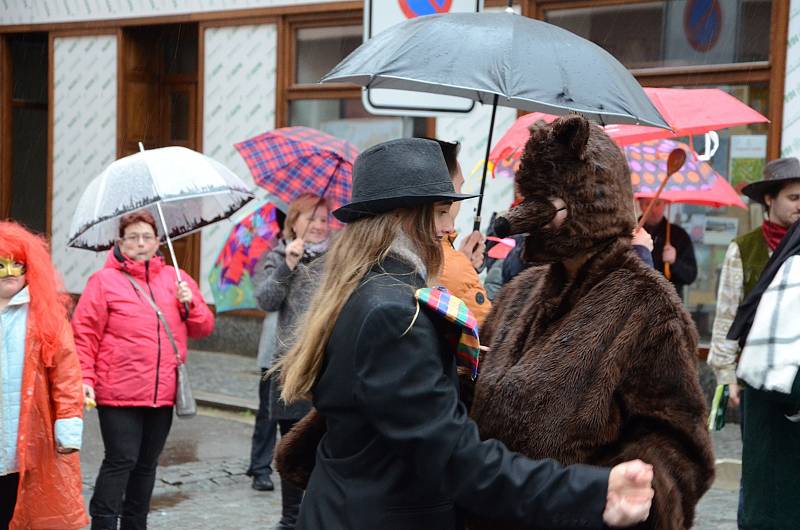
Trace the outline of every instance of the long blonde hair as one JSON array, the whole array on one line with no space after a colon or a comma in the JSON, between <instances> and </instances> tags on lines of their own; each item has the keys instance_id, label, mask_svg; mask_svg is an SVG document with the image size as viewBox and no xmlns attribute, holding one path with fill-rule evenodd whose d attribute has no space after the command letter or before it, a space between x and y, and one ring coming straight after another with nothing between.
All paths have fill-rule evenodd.
<instances>
[{"instance_id":1,"label":"long blonde hair","mask_svg":"<svg viewBox=\"0 0 800 530\"><path fill-rule=\"evenodd\" d=\"M272 371L280 371L282 384L281 399L287 403L308 398L321 367L327 344L342 308L366 274L386 257L400 229L410 241L427 270L428 277L438 274L443 260L441 246L434 239L435 227L433 211L433 203L415 208L401 209L376 216L364 218L350 223L342 230L325 256L325 267L321 284L311 299L308 310L301 320L294 345L286 355L273 367Z\"/></svg>"}]
</instances>

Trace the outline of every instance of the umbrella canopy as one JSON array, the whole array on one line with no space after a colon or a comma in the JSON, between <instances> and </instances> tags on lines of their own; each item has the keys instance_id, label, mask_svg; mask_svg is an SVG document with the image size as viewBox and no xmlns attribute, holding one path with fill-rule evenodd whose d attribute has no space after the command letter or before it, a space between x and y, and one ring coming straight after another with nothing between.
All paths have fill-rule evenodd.
<instances>
[{"instance_id":1,"label":"umbrella canopy","mask_svg":"<svg viewBox=\"0 0 800 530\"><path fill-rule=\"evenodd\" d=\"M653 140L701 134L715 130L747 124L768 122L767 118L729 94L719 89L697 89L643 88L647 95L665 118L672 131L660 128L625 124L609 124L604 127L605 132L621 146ZM494 164L496 174L498 167L505 168L512 167L514 162L518 160L530 135L529 128L539 121L549 123L555 120L558 116L539 112L522 115L503 136L491 151L489 159Z\"/></svg>"},{"instance_id":2,"label":"umbrella canopy","mask_svg":"<svg viewBox=\"0 0 800 530\"><path fill-rule=\"evenodd\" d=\"M706 162L689 157L679 171L671 176L659 198L670 203L684 203L716 207L731 206L747 208L732 186ZM624 151L631 170L631 181L635 198L654 198L665 175L664 162L671 151L677 148L688 150L688 145L671 140L656 140L625 146Z\"/></svg>"},{"instance_id":3,"label":"umbrella canopy","mask_svg":"<svg viewBox=\"0 0 800 530\"><path fill-rule=\"evenodd\" d=\"M287 204L303 193L313 193L327 198L333 210L350 202L353 163L359 152L351 143L326 133L307 127L288 127L273 130L236 144L235 147L247 164L256 183Z\"/></svg>"},{"instance_id":4,"label":"umbrella canopy","mask_svg":"<svg viewBox=\"0 0 800 530\"><path fill-rule=\"evenodd\" d=\"M644 88L645 92L667 122L672 131L639 126L628 126L624 132L625 144L661 138L672 138L702 134L715 130L756 123L769 123L768 119L733 96L718 88L701 89ZM608 125L605 130L611 135L620 127L616 125Z\"/></svg>"},{"instance_id":5,"label":"umbrella canopy","mask_svg":"<svg viewBox=\"0 0 800 530\"><path fill-rule=\"evenodd\" d=\"M262 256L273 248L280 230L276 218L276 208L271 202L266 202L256 210L234 226L221 250L209 275L209 283L213 294L217 312L239 309L257 308L252 280L256 264Z\"/></svg>"},{"instance_id":6,"label":"umbrella canopy","mask_svg":"<svg viewBox=\"0 0 800 530\"><path fill-rule=\"evenodd\" d=\"M610 54L593 43L557 26L511 13L447 13L413 18L383 31L360 46L323 78L322 82L353 83L364 87L408 90L463 97L493 105L474 229L479 229L488 161L497 106L561 114L577 112L600 123L633 123L669 128L631 73Z\"/></svg>"},{"instance_id":7,"label":"umbrella canopy","mask_svg":"<svg viewBox=\"0 0 800 530\"><path fill-rule=\"evenodd\" d=\"M651 192L655 193L666 176L664 162L673 150L679 148L688 153L689 149L686 144L669 140L657 140L624 146L624 152L631 170L631 181L634 191ZM664 192L675 191L689 191L708 190L717 176L716 172L707 163L697 160L687 159L678 171L674 173L665 186Z\"/></svg>"},{"instance_id":8,"label":"umbrella canopy","mask_svg":"<svg viewBox=\"0 0 800 530\"><path fill-rule=\"evenodd\" d=\"M463 97L481 102L531 111L543 111L558 115L576 111L600 123L632 123L668 127L630 72L610 54L597 45L570 32L545 22L509 13L452 13L417 17L391 27L364 43L323 78L322 82L352 83L371 88L385 88L418 91Z\"/></svg>"},{"instance_id":9,"label":"umbrella canopy","mask_svg":"<svg viewBox=\"0 0 800 530\"><path fill-rule=\"evenodd\" d=\"M679 203L713 207L713 208L728 207L738 207L744 209L748 208L740 196L727 180L719 174L709 189L705 190L695 190L663 192L659 198L669 203ZM655 192L638 191L634 193L635 198L654 198Z\"/></svg>"},{"instance_id":10,"label":"umbrella canopy","mask_svg":"<svg viewBox=\"0 0 800 530\"><path fill-rule=\"evenodd\" d=\"M140 152L113 162L90 183L79 200L70 228L69 246L97 251L111 248L118 237L119 217L140 209L148 209L157 220L162 210L168 234L160 226L159 235L161 239L183 235L229 216L254 197L248 187L233 173L219 162L189 149L174 146Z\"/></svg>"}]
</instances>

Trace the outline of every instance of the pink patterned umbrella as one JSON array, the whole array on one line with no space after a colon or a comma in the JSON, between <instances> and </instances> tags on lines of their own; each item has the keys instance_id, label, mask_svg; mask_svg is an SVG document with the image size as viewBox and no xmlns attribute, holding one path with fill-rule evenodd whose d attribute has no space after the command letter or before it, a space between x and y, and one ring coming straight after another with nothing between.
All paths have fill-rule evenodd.
<instances>
[{"instance_id":1,"label":"pink patterned umbrella","mask_svg":"<svg viewBox=\"0 0 800 530\"><path fill-rule=\"evenodd\" d=\"M631 182L635 193L655 193L666 176L666 162L670 152L678 147L690 154L691 150L686 144L672 140L662 139L624 146L624 152L631 170ZM704 192L710 190L719 176L709 164L689 156L683 166L668 181L663 191L662 198L671 192Z\"/></svg>"}]
</instances>

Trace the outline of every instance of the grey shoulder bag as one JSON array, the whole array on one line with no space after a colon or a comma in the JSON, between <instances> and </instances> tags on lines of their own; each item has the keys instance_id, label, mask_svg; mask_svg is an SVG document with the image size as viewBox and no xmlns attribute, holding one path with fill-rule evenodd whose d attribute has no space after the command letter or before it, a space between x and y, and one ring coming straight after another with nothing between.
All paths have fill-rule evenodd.
<instances>
[{"instance_id":1,"label":"grey shoulder bag","mask_svg":"<svg viewBox=\"0 0 800 530\"><path fill-rule=\"evenodd\" d=\"M135 289L148 301L158 317L166 332L177 359L176 382L175 411L177 416L181 418L189 418L195 416L197 412L196 402L192 394L188 372L185 363L181 361L179 351L173 335L160 309L152 298L134 279L131 275L123 271L123 272Z\"/></svg>"}]
</instances>

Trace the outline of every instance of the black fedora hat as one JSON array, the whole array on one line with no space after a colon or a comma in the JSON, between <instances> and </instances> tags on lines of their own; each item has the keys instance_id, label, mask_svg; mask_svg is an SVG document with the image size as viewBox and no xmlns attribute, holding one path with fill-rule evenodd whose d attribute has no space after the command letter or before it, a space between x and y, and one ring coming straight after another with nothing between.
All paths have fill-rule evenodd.
<instances>
[{"instance_id":1,"label":"black fedora hat","mask_svg":"<svg viewBox=\"0 0 800 530\"><path fill-rule=\"evenodd\" d=\"M478 196L474 195L456 193L439 144L431 140L419 138L405 138L393 140L376 145L362 152L356 159L353 169L352 199L350 203L334 211L333 215L339 220L346 223L405 207L412 207L442 201L458 201Z\"/></svg>"},{"instance_id":2,"label":"black fedora hat","mask_svg":"<svg viewBox=\"0 0 800 530\"><path fill-rule=\"evenodd\" d=\"M796 158L790 157L773 160L766 164L763 172L764 176L763 180L751 183L742 189L742 193L754 201L764 204L764 195L772 190L779 189L782 184L791 181L800 181L800 161Z\"/></svg>"}]
</instances>

